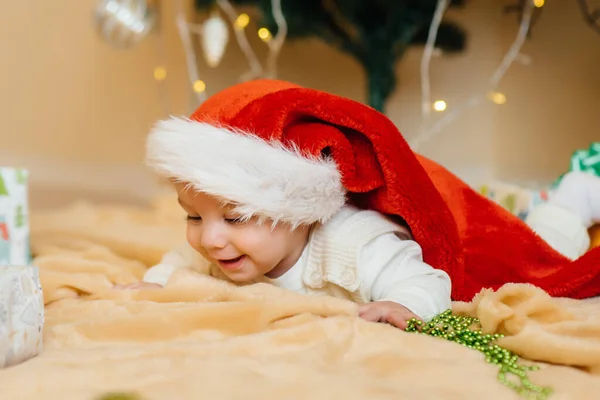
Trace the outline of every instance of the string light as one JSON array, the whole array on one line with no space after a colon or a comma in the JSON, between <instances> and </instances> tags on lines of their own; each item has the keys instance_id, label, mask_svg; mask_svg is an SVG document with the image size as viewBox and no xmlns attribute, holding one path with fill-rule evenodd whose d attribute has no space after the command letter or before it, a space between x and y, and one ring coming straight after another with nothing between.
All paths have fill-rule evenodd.
<instances>
[{"instance_id":1,"label":"string light","mask_svg":"<svg viewBox=\"0 0 600 400\"><path fill-rule=\"evenodd\" d=\"M487 97L488 99L496 104L501 105L506 103L506 97L503 93L497 92L493 92L493 91L488 93Z\"/></svg>"},{"instance_id":2,"label":"string light","mask_svg":"<svg viewBox=\"0 0 600 400\"><path fill-rule=\"evenodd\" d=\"M533 0L533 1L535 7L540 8L544 6L545 2L545 0Z\"/></svg>"},{"instance_id":3,"label":"string light","mask_svg":"<svg viewBox=\"0 0 600 400\"><path fill-rule=\"evenodd\" d=\"M165 37L164 30L159 27L156 32L156 38L154 42L155 46L156 66L161 66L165 65L166 56L165 47ZM157 83L156 87L159 99L163 109L163 114L165 117L171 115L171 105L169 99L169 94L164 80L162 81L156 80L156 69L155 67L154 76ZM157 5L157 14L160 14L160 5ZM166 68L164 75L166 79Z\"/></svg>"},{"instance_id":4,"label":"string light","mask_svg":"<svg viewBox=\"0 0 600 400\"><path fill-rule=\"evenodd\" d=\"M259 38L265 42L269 42L272 38L272 36L270 32L267 28L263 27L258 30L258 34Z\"/></svg>"},{"instance_id":5,"label":"string light","mask_svg":"<svg viewBox=\"0 0 600 400\"><path fill-rule=\"evenodd\" d=\"M207 99L206 89L208 85L198 77L197 57L191 41L191 34L201 34L199 26L186 21L186 15L183 0L178 0L176 11L176 23L183 46L185 55L189 81L196 99L196 103L201 103ZM217 4L227 16L233 26L237 42L247 59L251 69L240 77L241 82L263 76L263 68L247 40L245 29L250 24L250 16L245 13L237 13L229 0L217 0ZM273 36L267 28L263 27L258 30L258 35L269 47L269 53L267 61L269 71L265 75L272 78L276 77L276 63L278 55L287 34L287 24L282 12L281 0L271 0L274 19L278 27L277 35ZM156 67L154 71L154 78L160 82L166 78L166 70L162 67ZM199 104L191 104L192 110Z\"/></svg>"},{"instance_id":6,"label":"string light","mask_svg":"<svg viewBox=\"0 0 600 400\"><path fill-rule=\"evenodd\" d=\"M246 14L242 12L235 20L234 25L235 29L241 30L245 29L248 25L250 21L250 17Z\"/></svg>"},{"instance_id":7,"label":"string light","mask_svg":"<svg viewBox=\"0 0 600 400\"><path fill-rule=\"evenodd\" d=\"M440 112L446 110L447 106L446 102L442 100L438 100L433 103L433 109L436 111Z\"/></svg>"},{"instance_id":8,"label":"string light","mask_svg":"<svg viewBox=\"0 0 600 400\"><path fill-rule=\"evenodd\" d=\"M159 66L154 69L154 74L153 72L154 78L155 80L160 82L166 79L167 72L165 68L160 66Z\"/></svg>"},{"instance_id":9,"label":"string light","mask_svg":"<svg viewBox=\"0 0 600 400\"><path fill-rule=\"evenodd\" d=\"M527 66L532 64L532 57L526 54L519 53L515 60L516 61L523 65Z\"/></svg>"},{"instance_id":10,"label":"string light","mask_svg":"<svg viewBox=\"0 0 600 400\"><path fill-rule=\"evenodd\" d=\"M267 59L267 72L266 77L273 79L277 77L277 60L279 53L287 35L287 29L288 31L287 23L282 11L281 0L271 0L271 5L273 16L277 26L277 33L273 41L268 40L267 43L269 47L269 53Z\"/></svg>"},{"instance_id":11,"label":"string light","mask_svg":"<svg viewBox=\"0 0 600 400\"><path fill-rule=\"evenodd\" d=\"M193 86L193 90L197 93L201 93L205 91L206 90L206 86L205 82L201 80L198 80L194 82Z\"/></svg>"},{"instance_id":12,"label":"string light","mask_svg":"<svg viewBox=\"0 0 600 400\"><path fill-rule=\"evenodd\" d=\"M236 40L247 60L250 66L250 71L246 72L240 78L241 81L246 81L261 76L263 69L261 64L249 43L244 29L235 29L240 22L244 22L246 18L242 17L243 13L238 15L231 3L227 0L217 0L218 5L228 17L230 21L234 26L234 32L236 36ZM250 20L248 16L248 24Z\"/></svg>"},{"instance_id":13,"label":"string light","mask_svg":"<svg viewBox=\"0 0 600 400\"><path fill-rule=\"evenodd\" d=\"M447 7L448 0L439 0L430 25L426 44L420 67L421 79L422 105L422 116L423 120L427 119L430 113L430 89L429 68L431 57L433 56L435 49L435 42L438 30L444 13Z\"/></svg>"},{"instance_id":14,"label":"string light","mask_svg":"<svg viewBox=\"0 0 600 400\"><path fill-rule=\"evenodd\" d=\"M525 4L518 32L516 37L509 49L504 56L500 64L496 69L488 82L488 89L482 94L475 94L470 97L463 103L455 107L443 117L427 129L428 122L425 117L417 134L410 142L412 149L417 151L421 144L430 140L442 131L442 129L465 111L479 104L488 97L490 91L494 92L496 88L508 69L519 57L521 49L527 37L531 25L534 2L530 0L525 2ZM430 29L425 51L423 57L430 56L439 28L441 17L436 23L435 19L431 24L437 23L434 27ZM430 63L428 58L422 63L422 80L428 81L428 66L423 64ZM506 98L502 93L498 93L496 96L492 96L492 100L498 104L502 104L506 102ZM447 0L438 0L435 15L446 8ZM424 97L429 93L423 93Z\"/></svg>"},{"instance_id":15,"label":"string light","mask_svg":"<svg viewBox=\"0 0 600 400\"><path fill-rule=\"evenodd\" d=\"M599 34L600 34L600 8L598 7L592 10L588 4L588 0L580 0L578 1L580 8L581 12L584 20L589 26Z\"/></svg>"},{"instance_id":16,"label":"string light","mask_svg":"<svg viewBox=\"0 0 600 400\"><path fill-rule=\"evenodd\" d=\"M193 89L195 82L199 81L197 62L197 57L192 44L190 32L190 27L186 19L185 6L182 0L177 1L176 23L183 46L185 55L189 82ZM196 94L196 102L202 104L207 98L205 91L201 92L192 91ZM198 106L198 104L191 104L190 112Z\"/></svg>"}]
</instances>

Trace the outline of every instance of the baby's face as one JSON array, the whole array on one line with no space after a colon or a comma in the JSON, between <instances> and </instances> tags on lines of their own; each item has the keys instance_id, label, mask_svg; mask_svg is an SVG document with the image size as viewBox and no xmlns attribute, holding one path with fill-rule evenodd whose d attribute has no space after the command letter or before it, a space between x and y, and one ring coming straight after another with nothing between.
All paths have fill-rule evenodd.
<instances>
[{"instance_id":1,"label":"baby's face","mask_svg":"<svg viewBox=\"0 0 600 400\"><path fill-rule=\"evenodd\" d=\"M177 191L180 205L188 213L187 238L190 245L210 261L219 267L228 278L237 282L247 282L264 275L271 278L279 277L293 266L300 256L308 240L308 227L299 227L292 231L286 224L278 224L274 229L269 222L259 225L254 218L246 222L240 222L232 212L230 206L224 206L214 197L185 188L185 184L177 183L175 187Z\"/></svg>"}]
</instances>

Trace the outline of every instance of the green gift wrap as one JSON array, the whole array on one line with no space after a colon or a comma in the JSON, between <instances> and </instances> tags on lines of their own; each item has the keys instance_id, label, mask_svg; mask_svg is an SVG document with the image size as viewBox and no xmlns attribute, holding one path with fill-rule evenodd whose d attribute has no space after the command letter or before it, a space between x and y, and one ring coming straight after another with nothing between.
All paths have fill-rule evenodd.
<instances>
[{"instance_id":1,"label":"green gift wrap","mask_svg":"<svg viewBox=\"0 0 600 400\"><path fill-rule=\"evenodd\" d=\"M584 150L579 150L575 152L571 158L570 171L580 171L590 173L600 177L600 142L595 142L590 145L588 149Z\"/></svg>"},{"instance_id":2,"label":"green gift wrap","mask_svg":"<svg viewBox=\"0 0 600 400\"><path fill-rule=\"evenodd\" d=\"M28 170L8 167L0 167L0 266L11 265L29 265L31 260L29 241L28 204Z\"/></svg>"},{"instance_id":3,"label":"green gift wrap","mask_svg":"<svg viewBox=\"0 0 600 400\"><path fill-rule=\"evenodd\" d=\"M600 142L595 142L590 145L588 149L583 149L575 151L571 157L570 161L569 170L566 172L579 171L591 174L600 177ZM564 176L563 173L554 184L556 188Z\"/></svg>"}]
</instances>

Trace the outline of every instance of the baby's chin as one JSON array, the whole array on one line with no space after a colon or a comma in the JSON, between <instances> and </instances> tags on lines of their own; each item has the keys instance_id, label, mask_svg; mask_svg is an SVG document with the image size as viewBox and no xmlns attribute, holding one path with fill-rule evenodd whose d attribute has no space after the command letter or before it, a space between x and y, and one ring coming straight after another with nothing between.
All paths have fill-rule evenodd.
<instances>
[{"instance_id":1,"label":"baby's chin","mask_svg":"<svg viewBox=\"0 0 600 400\"><path fill-rule=\"evenodd\" d=\"M247 266L243 266L237 269L233 270L224 268L220 266L218 267L221 271L227 278L236 283L251 283L259 278L262 278L264 275L260 273L255 269Z\"/></svg>"}]
</instances>

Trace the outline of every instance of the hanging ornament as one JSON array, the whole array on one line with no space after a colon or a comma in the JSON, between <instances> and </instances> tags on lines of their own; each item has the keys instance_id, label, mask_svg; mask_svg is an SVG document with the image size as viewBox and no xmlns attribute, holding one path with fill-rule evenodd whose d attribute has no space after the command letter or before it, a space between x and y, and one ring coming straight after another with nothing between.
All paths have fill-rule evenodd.
<instances>
[{"instance_id":1,"label":"hanging ornament","mask_svg":"<svg viewBox=\"0 0 600 400\"><path fill-rule=\"evenodd\" d=\"M202 25L200 29L201 38L201 44L205 60L210 67L216 67L220 62L224 54L229 38L229 30L226 22L221 17L218 12L214 11L211 15Z\"/></svg>"},{"instance_id":2,"label":"hanging ornament","mask_svg":"<svg viewBox=\"0 0 600 400\"><path fill-rule=\"evenodd\" d=\"M156 10L148 7L146 0L100 0L96 7L94 14L94 21L101 37L108 43L116 48L123 49L131 48L140 42L150 34L156 23Z\"/></svg>"}]
</instances>

